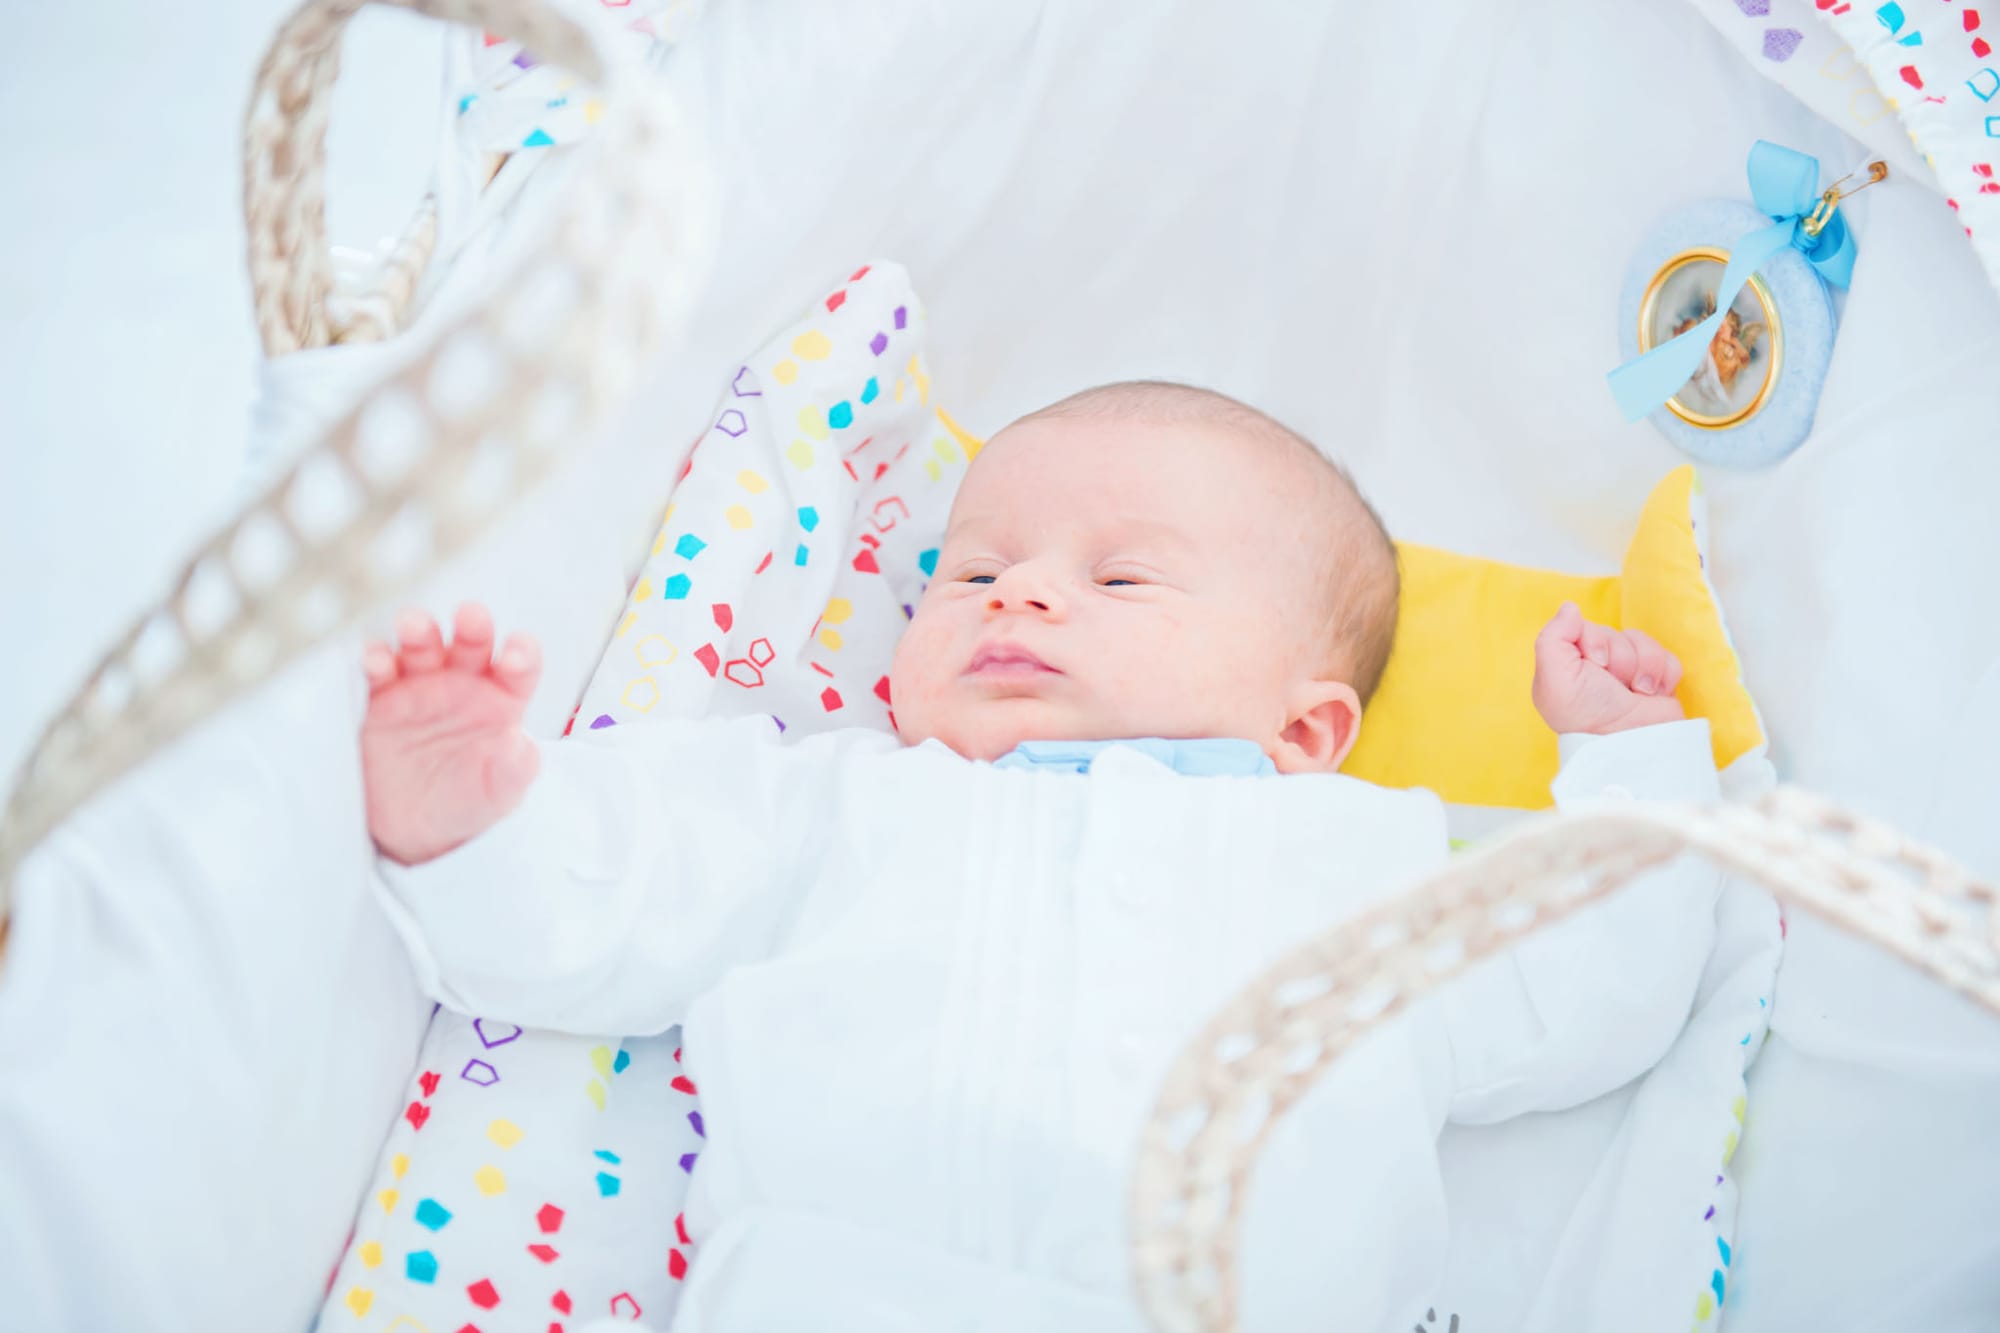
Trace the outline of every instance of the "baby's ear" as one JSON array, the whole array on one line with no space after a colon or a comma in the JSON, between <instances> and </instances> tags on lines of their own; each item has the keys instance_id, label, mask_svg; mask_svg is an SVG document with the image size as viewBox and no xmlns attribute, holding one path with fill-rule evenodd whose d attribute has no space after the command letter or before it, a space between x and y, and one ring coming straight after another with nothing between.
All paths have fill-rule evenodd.
<instances>
[{"instance_id":1,"label":"baby's ear","mask_svg":"<svg viewBox=\"0 0 2000 1333\"><path fill-rule=\"evenodd\" d=\"M1280 773L1336 772L1358 739L1362 707L1357 691L1342 681L1308 680L1296 687L1288 712L1288 720L1270 753Z\"/></svg>"}]
</instances>

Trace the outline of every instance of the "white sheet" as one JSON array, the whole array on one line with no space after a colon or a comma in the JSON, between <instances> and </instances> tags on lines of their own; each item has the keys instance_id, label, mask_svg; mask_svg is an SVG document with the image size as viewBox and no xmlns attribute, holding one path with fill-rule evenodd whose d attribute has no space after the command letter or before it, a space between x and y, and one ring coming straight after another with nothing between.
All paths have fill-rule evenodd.
<instances>
[{"instance_id":1,"label":"white sheet","mask_svg":"<svg viewBox=\"0 0 2000 1333\"><path fill-rule=\"evenodd\" d=\"M476 588L557 646L539 723L553 732L583 682L724 363L858 255L899 254L932 304L937 369L957 385L973 430L1080 383L1139 373L1187 375L1265 404L1348 457L1403 536L1572 568L1609 568L1646 488L1676 457L1644 426L1624 426L1601 391L1623 251L1659 210L1696 195L1739 192L1742 154L1760 134L1844 164L1853 148L1741 63L1690 9L1559 2L1536 14L1477 4L1358 13L1284 4L1147 8L831 9L792 2L716 7L668 65L717 138L731 232L692 346L633 404L624 426L434 589L434 606ZM46 857L26 894L13 949L47 958L0 974L0 1093L16 1147L0 1197L0 1281L47 1324L92 1308L121 1328L159 1327L196 1308L217 1327L267 1328L317 1297L370 1155L406 1071L383 1048L414 1050L406 981L352 982L394 946L360 916L360 886L334 854L301 875L289 829L320 828L353 788L338 747L345 664L335 652L297 677L322 741L287 750L248 731L271 714L249 709L220 726L321 799L232 824L169 799L220 753L196 739L94 815L99 843ZM1934 196L1889 183L1854 205L1862 260L1814 442L1769 473L1711 478L1718 582L1788 775L1884 814L2000 875L1991 810L2000 647L1984 573L2000 564L2000 535L1973 520L1968 498L2000 493L2000 454L1976 369L2000 356L2000 312ZM1993 1022L1796 922L1771 1046L1751 1097L1736 1328L1789 1329L1807 1308L1827 1327L1969 1328L2000 1305L1991 1207L2000 1170L1984 1129L2000 1087ZM134 346L101 341L121 307L111 291L74 326L9 317L10 346L77 344L150 371L132 414L71 453L35 452L32 493L78 515L87 539L33 527L36 561L150 526L141 503L92 510L83 477L140 475L165 389L217 363L179 315ZM21 622L78 661L111 614L68 615L129 568L70 557L51 572L67 592ZM41 356L8 361L4 402L28 401L45 439L73 423ZM249 1274L216 1235L269 1207L273 1179L291 1185L266 1262ZM153 1088L188 1089L220 1058L234 1120L198 1096L156 1096L147 1117L118 1114L142 1065ZM315 1043L243 1042L242 1013L297 1006ZM192 877L235 855L240 871L192 910L153 847L172 847ZM114 24L69 46L140 64L154 54ZM131 225L150 198L121 192L81 211ZM175 261L130 229L119 240L164 273ZM295 1089L314 1070L339 1096L308 1107ZM206 210L234 193L215 158ZM237 1164L174 1176L162 1162ZM9 428L9 481L28 456Z\"/></svg>"}]
</instances>

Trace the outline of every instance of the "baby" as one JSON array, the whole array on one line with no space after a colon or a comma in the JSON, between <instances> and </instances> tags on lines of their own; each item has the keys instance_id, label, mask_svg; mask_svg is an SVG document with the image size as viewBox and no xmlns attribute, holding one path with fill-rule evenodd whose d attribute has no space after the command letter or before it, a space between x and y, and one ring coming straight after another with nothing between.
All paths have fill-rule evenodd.
<instances>
[{"instance_id":1,"label":"baby","mask_svg":"<svg viewBox=\"0 0 2000 1333\"><path fill-rule=\"evenodd\" d=\"M405 613L397 647L370 645L363 755L369 824L382 855L386 902L431 993L453 1008L584 1033L650 1033L680 1023L711 1131L686 1214L699 1248L677 1329L1139 1329L1127 1275L1124 1186L1136 1138L1166 1065L1219 1004L1287 948L1407 886L1448 854L1438 800L1337 777L1391 649L1399 590L1395 554L1381 523L1344 473L1276 420L1219 394L1167 383L1089 389L998 433L964 477L933 579L898 648L891 680L896 737L859 729L784 743L766 718L622 726L543 746L519 728L540 667L534 641L515 636L495 654L490 616L462 607L448 644L427 616ZM1650 1067L1679 1032L1709 947L1714 887L1700 867L1674 866L1466 981L1351 1055L1273 1137L1250 1210L1249 1326L1412 1326L1437 1291L1450 1239L1435 1144L1446 1121L1487 1122L1597 1097ZM1558 803L1608 796L1714 796L1706 723L1682 720L1676 659L1641 634L1595 627L1567 604L1535 641L1535 706L1563 740Z\"/></svg>"}]
</instances>

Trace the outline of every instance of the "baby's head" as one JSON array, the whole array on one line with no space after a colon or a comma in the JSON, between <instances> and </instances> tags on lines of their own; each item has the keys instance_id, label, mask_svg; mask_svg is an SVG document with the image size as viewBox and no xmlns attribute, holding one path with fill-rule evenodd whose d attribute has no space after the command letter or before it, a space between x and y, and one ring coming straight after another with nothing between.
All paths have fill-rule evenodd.
<instances>
[{"instance_id":1,"label":"baby's head","mask_svg":"<svg viewBox=\"0 0 2000 1333\"><path fill-rule=\"evenodd\" d=\"M1343 472L1293 431L1243 403L1210 391L1166 383L1129 382L1088 390L1023 418L994 437L967 472L954 506L934 577L897 650L892 687L896 724L907 744L936 738L967 758L994 760L1025 740L1236 737L1256 743L1285 772L1335 770L1356 740L1361 708L1380 678L1393 639L1399 582L1394 550L1379 519Z\"/></svg>"}]
</instances>

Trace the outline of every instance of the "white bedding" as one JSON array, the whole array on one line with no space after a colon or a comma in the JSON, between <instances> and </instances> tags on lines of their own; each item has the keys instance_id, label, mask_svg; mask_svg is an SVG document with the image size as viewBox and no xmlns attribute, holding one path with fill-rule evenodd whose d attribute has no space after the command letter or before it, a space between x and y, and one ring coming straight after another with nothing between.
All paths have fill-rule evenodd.
<instances>
[{"instance_id":1,"label":"white bedding","mask_svg":"<svg viewBox=\"0 0 2000 1333\"><path fill-rule=\"evenodd\" d=\"M1738 194L1749 140L1766 136L1846 168L1854 148L1738 59L1690 8L1556 2L1529 21L1506 6L1437 5L1413 28L1396 15L1269 3L1232 8L1229 26L1192 1L1113 15L1107 6L829 9L715 4L667 64L715 138L730 229L689 349L639 396L619 429L430 591L434 606L475 589L554 647L537 725L552 734L590 671L678 464L735 350L755 344L855 255L898 254L931 304L934 362L975 432L1077 384L1137 373L1193 377L1266 405L1348 457L1400 535L1579 570L1610 567L1648 485L1677 458L1645 425L1623 425L1602 388L1623 253L1659 211L1700 194ZM0 1283L28 1323L132 1328L304 1326L405 1078L423 1012L362 889L351 761L352 665L337 645L104 801L31 870L0 991ZM1814 439L1783 465L1754 475L1710 475L1717 581L1785 776L1881 814L2000 876L1991 756L2000 743L2000 638L1988 583L2000 538L1971 505L2000 491L1989 369L2000 356L2000 307L1935 194L1892 181L1852 206L1862 254ZM1769 1043L1752 1083L1730 1328L1989 1328L2000 1305L2000 1157L1990 1145L1991 1108L2000 1102L2000 1025L1796 918ZM197 371L215 362L198 340L160 337L110 353ZM174 791L221 765L253 800L188 809ZM118 438L149 449L156 393ZM119 541L118 521L83 518L77 545ZM126 455L79 449L76 472L116 472ZM229 1240L249 1225L261 1247L251 1266ZM29 635L61 630L44 606ZM10 389L40 364L11 362Z\"/></svg>"}]
</instances>

